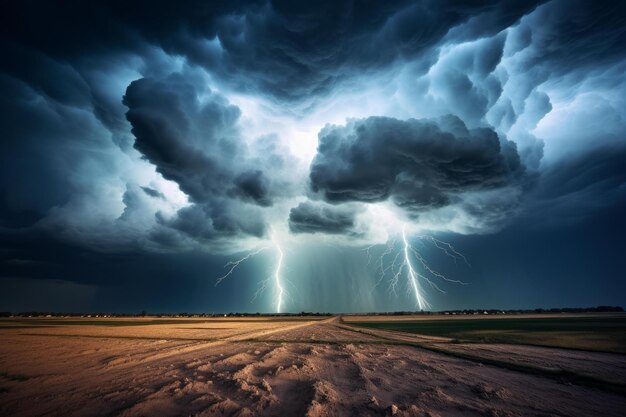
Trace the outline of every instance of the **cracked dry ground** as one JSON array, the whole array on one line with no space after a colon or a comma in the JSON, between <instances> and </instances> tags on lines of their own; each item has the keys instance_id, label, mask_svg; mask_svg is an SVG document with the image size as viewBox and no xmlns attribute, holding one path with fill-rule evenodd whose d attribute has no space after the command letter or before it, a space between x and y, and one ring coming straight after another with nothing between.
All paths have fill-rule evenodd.
<instances>
[{"instance_id":1,"label":"cracked dry ground","mask_svg":"<svg viewBox=\"0 0 626 417\"><path fill-rule=\"evenodd\" d=\"M189 416L449 416L453 415L484 416L617 416L626 413L626 398L623 392L602 386L583 385L495 365L482 364L479 358L462 359L449 354L423 349L411 342L411 336L380 331L367 332L341 324L336 317L325 321L269 321L213 323L207 320L194 324L108 327L88 326L0 329L0 416ZM626 363L622 355L587 354L569 359L554 349L534 348L523 352L525 363L544 360L547 352L569 362L573 370L581 366L593 373L593 363L598 362L601 373L611 369L617 379L625 379ZM418 335L414 342L425 342Z\"/></svg>"}]
</instances>

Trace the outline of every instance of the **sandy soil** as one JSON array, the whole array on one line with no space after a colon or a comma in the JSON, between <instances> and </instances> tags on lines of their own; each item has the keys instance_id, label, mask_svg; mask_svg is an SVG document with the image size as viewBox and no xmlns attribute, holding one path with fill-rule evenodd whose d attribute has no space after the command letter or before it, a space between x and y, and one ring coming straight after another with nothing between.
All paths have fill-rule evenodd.
<instances>
[{"instance_id":1,"label":"sandy soil","mask_svg":"<svg viewBox=\"0 0 626 417\"><path fill-rule=\"evenodd\" d=\"M266 321L221 323L176 324L118 327L82 326L0 329L0 416L180 416L386 416L553 416L622 416L626 409L626 395L619 384L626 379L625 356L543 348L505 345L454 345L441 340L377 330L364 332L332 318L321 322L304 320L295 322ZM553 367L602 378L605 383L593 385L593 380L558 378L542 369ZM505 361L522 363L526 368L511 370ZM525 372L536 367L537 372Z\"/></svg>"}]
</instances>

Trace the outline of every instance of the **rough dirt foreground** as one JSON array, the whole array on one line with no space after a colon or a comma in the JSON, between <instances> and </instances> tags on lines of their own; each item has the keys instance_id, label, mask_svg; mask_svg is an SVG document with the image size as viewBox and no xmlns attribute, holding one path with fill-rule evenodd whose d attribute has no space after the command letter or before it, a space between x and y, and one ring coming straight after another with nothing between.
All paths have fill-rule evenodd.
<instances>
[{"instance_id":1,"label":"rough dirt foreground","mask_svg":"<svg viewBox=\"0 0 626 417\"><path fill-rule=\"evenodd\" d=\"M0 329L0 416L58 415L63 416L358 416L474 416L620 416L626 414L626 397L622 382L626 381L626 361L624 356L504 345L479 346L446 344L440 340L383 331L368 331L343 324L337 317L322 321L256 321L202 322L191 324L105 327L101 326L19 327Z\"/></svg>"}]
</instances>

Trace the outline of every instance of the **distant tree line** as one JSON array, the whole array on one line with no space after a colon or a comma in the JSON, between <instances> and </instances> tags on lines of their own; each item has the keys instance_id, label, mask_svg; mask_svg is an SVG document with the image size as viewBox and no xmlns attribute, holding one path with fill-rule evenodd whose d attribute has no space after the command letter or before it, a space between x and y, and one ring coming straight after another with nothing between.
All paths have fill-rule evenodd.
<instances>
[{"instance_id":1,"label":"distant tree line","mask_svg":"<svg viewBox=\"0 0 626 417\"><path fill-rule=\"evenodd\" d=\"M455 310L433 311L411 311L383 312L355 313L345 315L367 315L390 316L415 315L503 315L530 314L549 314L572 313L595 313L618 312L625 312L624 308L620 306L596 306L598 307L575 308L552 308L546 309L542 308L532 309L471 309Z\"/></svg>"},{"instance_id":2,"label":"distant tree line","mask_svg":"<svg viewBox=\"0 0 626 417\"><path fill-rule=\"evenodd\" d=\"M332 316L334 313L307 312L293 313L240 313L236 312L224 313L180 313L170 314L162 313L150 314L144 310L138 313L69 313L47 312L30 311L17 313L5 312L0 312L0 317L78 317L101 318L141 317L174 318L205 318L228 317L294 317L311 316L315 317ZM391 316L414 315L497 315L578 313L593 313L624 312L624 308L620 306L598 306L585 308L515 309L477 309L449 310L433 312L429 311L408 311L386 312L350 313L345 315L368 315Z\"/></svg>"},{"instance_id":3,"label":"distant tree line","mask_svg":"<svg viewBox=\"0 0 626 417\"><path fill-rule=\"evenodd\" d=\"M241 313L237 312L221 313L157 313L151 314L146 311L142 311L138 313L66 313L50 312L28 311L26 312L13 313L9 312L0 312L0 317L65 317L110 318L146 317L169 318L205 318L228 317L296 317L311 316L318 317L334 315L330 313L311 312L289 313Z\"/></svg>"}]
</instances>

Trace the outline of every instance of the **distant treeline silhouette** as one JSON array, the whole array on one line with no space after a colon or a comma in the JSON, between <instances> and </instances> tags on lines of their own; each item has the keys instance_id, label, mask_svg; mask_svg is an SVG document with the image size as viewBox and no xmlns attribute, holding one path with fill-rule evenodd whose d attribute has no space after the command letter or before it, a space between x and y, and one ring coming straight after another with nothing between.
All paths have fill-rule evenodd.
<instances>
[{"instance_id":1,"label":"distant treeline silhouette","mask_svg":"<svg viewBox=\"0 0 626 417\"><path fill-rule=\"evenodd\" d=\"M473 309L434 311L420 311L416 312L412 311L388 312L353 313L346 315L370 315L389 316L412 315L418 314L423 315L486 315L505 315L528 314L548 314L571 313L592 313L615 312L624 312L624 308L620 306L596 306L598 307L574 308L552 308L546 309L542 308L530 309Z\"/></svg>"},{"instance_id":2,"label":"distant treeline silhouette","mask_svg":"<svg viewBox=\"0 0 626 417\"><path fill-rule=\"evenodd\" d=\"M177 318L205 318L228 317L296 317L309 316L318 317L335 315L332 313L308 312L275 314L269 313L240 313L236 312L224 313L155 313L149 314L146 310L138 313L68 313L31 311L18 313L0 312L0 317L76 317L99 318L140 317ZM433 312L429 311L412 311L378 312L347 313L344 315L368 315L389 316L412 315L501 315L579 313L591 313L624 312L624 308L620 306L596 306L598 307L575 308L499 309L477 309L449 310Z\"/></svg>"},{"instance_id":3,"label":"distant treeline silhouette","mask_svg":"<svg viewBox=\"0 0 626 417\"><path fill-rule=\"evenodd\" d=\"M10 312L0 312L0 317L72 317L95 318L113 318L132 317L136 318L143 317L172 318L206 318L229 317L290 317L313 316L332 316L333 314L329 313L311 312L289 313L240 313L236 312L224 313L149 313L146 310L139 313L72 313L47 312L29 311L27 312L12 313Z\"/></svg>"}]
</instances>

